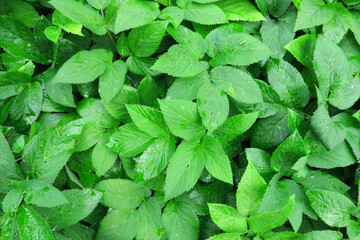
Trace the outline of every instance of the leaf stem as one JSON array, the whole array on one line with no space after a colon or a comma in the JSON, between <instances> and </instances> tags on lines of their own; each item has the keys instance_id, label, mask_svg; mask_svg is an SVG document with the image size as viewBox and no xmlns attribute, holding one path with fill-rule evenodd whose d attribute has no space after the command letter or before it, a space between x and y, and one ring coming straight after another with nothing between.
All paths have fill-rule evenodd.
<instances>
[{"instance_id":1,"label":"leaf stem","mask_svg":"<svg viewBox=\"0 0 360 240\"><path fill-rule=\"evenodd\" d=\"M114 39L111 35L110 30L109 32L108 28L106 28L108 35L110 38L110 39L119 55L120 55L120 59L121 57L121 55L119 51L118 50L117 45L114 40ZM101 10L101 14L104 19L104 14L102 8Z\"/></svg>"}]
</instances>

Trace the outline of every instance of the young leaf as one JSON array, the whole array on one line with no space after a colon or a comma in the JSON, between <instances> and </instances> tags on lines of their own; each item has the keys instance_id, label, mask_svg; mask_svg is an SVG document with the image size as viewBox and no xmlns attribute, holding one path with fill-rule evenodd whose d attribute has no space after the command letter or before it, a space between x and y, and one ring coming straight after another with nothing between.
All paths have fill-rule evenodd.
<instances>
[{"instance_id":1,"label":"young leaf","mask_svg":"<svg viewBox=\"0 0 360 240\"><path fill-rule=\"evenodd\" d=\"M216 224L218 226L224 231L227 232L245 233L247 230L247 224L245 216L242 215L233 208L229 206L221 204L209 204L210 214L213 220Z\"/></svg>"},{"instance_id":2,"label":"young leaf","mask_svg":"<svg viewBox=\"0 0 360 240\"><path fill-rule=\"evenodd\" d=\"M327 4L322 0L305 0L300 2L299 11L295 24L294 31L319 25L323 24L327 22L332 18L335 13L334 8L332 4Z\"/></svg>"},{"instance_id":3,"label":"young leaf","mask_svg":"<svg viewBox=\"0 0 360 240\"><path fill-rule=\"evenodd\" d=\"M129 157L134 156L142 152L151 145L154 140L154 138L149 135L135 126L137 125L130 123L132 124L126 124L117 129L112 135L106 145L112 151L116 152L120 155L125 157Z\"/></svg>"},{"instance_id":4,"label":"young leaf","mask_svg":"<svg viewBox=\"0 0 360 240\"><path fill-rule=\"evenodd\" d=\"M199 144L187 141L183 141L178 147L170 161L167 171L165 186L165 200L167 200L175 197L192 188L195 184L200 176L205 164L205 160L199 156Z\"/></svg>"},{"instance_id":5,"label":"young leaf","mask_svg":"<svg viewBox=\"0 0 360 240\"><path fill-rule=\"evenodd\" d=\"M151 69L166 73L175 77L191 77L198 74L203 71L209 68L208 62L203 61L199 61L198 55L191 49L187 46L181 45L175 45L168 49L167 53L163 54L155 63L151 68Z\"/></svg>"},{"instance_id":6,"label":"young leaf","mask_svg":"<svg viewBox=\"0 0 360 240\"><path fill-rule=\"evenodd\" d=\"M167 235L172 239L180 239L197 240L199 235L199 222L198 218L190 205L184 202L180 201L173 200L168 203L163 212L162 217L162 221Z\"/></svg>"},{"instance_id":7,"label":"young leaf","mask_svg":"<svg viewBox=\"0 0 360 240\"><path fill-rule=\"evenodd\" d=\"M22 204L22 205L19 209L17 219L17 224L19 231L19 232L21 239L38 239L45 238L50 240L54 240L55 239L51 230L49 226L46 221L42 218L40 214L35 211L32 207L26 204ZM36 231L33 231L35 227Z\"/></svg>"},{"instance_id":8,"label":"young leaf","mask_svg":"<svg viewBox=\"0 0 360 240\"><path fill-rule=\"evenodd\" d=\"M232 139L245 132L253 125L257 118L258 114L259 113L250 113L248 114L240 114L227 119L226 121L213 132L213 135L221 142L227 142L232 140Z\"/></svg>"},{"instance_id":9,"label":"young leaf","mask_svg":"<svg viewBox=\"0 0 360 240\"><path fill-rule=\"evenodd\" d=\"M154 137L167 137L169 136L169 132L166 125L165 121L160 111L150 107L139 105L126 105L126 107L128 111L130 116L134 122L137 127L143 131Z\"/></svg>"},{"instance_id":10,"label":"young leaf","mask_svg":"<svg viewBox=\"0 0 360 240\"><path fill-rule=\"evenodd\" d=\"M246 169L244 173L238 186L236 197L236 203L238 212L243 215L254 215L258 211L264 194L267 186L264 180L259 174L250 160Z\"/></svg>"},{"instance_id":11,"label":"young leaf","mask_svg":"<svg viewBox=\"0 0 360 240\"><path fill-rule=\"evenodd\" d=\"M141 57L148 57L155 53L158 48L160 44L167 27L168 23L164 21L157 21L131 30L128 36L128 42L131 50L136 56Z\"/></svg>"},{"instance_id":12,"label":"young leaf","mask_svg":"<svg viewBox=\"0 0 360 240\"><path fill-rule=\"evenodd\" d=\"M342 227L346 226L350 224L350 213L354 213L353 212L355 208L355 204L349 199L342 194L337 192L321 190L308 190L306 193L308 197L312 207L314 210L323 221L330 226L335 227Z\"/></svg>"},{"instance_id":13,"label":"young leaf","mask_svg":"<svg viewBox=\"0 0 360 240\"><path fill-rule=\"evenodd\" d=\"M96 34L100 35L104 35L106 32L105 22L103 17L94 9L85 5L81 2L73 0L51 0L49 3L52 5L64 15L69 18L73 21L86 27Z\"/></svg>"},{"instance_id":14,"label":"young leaf","mask_svg":"<svg viewBox=\"0 0 360 240\"><path fill-rule=\"evenodd\" d=\"M315 34L305 34L295 39L286 45L284 48L288 50L298 61L304 65L309 68L312 68L313 64L313 59L315 46L316 42L316 38Z\"/></svg>"},{"instance_id":15,"label":"young leaf","mask_svg":"<svg viewBox=\"0 0 360 240\"><path fill-rule=\"evenodd\" d=\"M126 211L118 210L113 210L107 214L100 223L99 229L96 236L96 239L133 239L137 233L139 221L139 215L137 210Z\"/></svg>"},{"instance_id":16,"label":"young leaf","mask_svg":"<svg viewBox=\"0 0 360 240\"><path fill-rule=\"evenodd\" d=\"M101 203L109 207L119 210L132 210L138 207L142 202L144 198L150 195L150 190L140 185L129 180L121 179L109 179L99 182L94 188L104 193L101 199Z\"/></svg>"},{"instance_id":17,"label":"young leaf","mask_svg":"<svg viewBox=\"0 0 360 240\"><path fill-rule=\"evenodd\" d=\"M246 71L239 70L233 67L225 66L220 66L214 68L211 72L211 80L215 85L216 87L225 92L236 100L240 102L251 104L256 103L262 102L262 96L261 92L259 88L253 79L252 76L245 72Z\"/></svg>"},{"instance_id":18,"label":"young leaf","mask_svg":"<svg viewBox=\"0 0 360 240\"><path fill-rule=\"evenodd\" d=\"M222 0L224 1L219 1L215 3L215 4L223 10L226 15L227 19L233 21L261 21L266 19L263 16L250 1L246 0L241 1L231 0Z\"/></svg>"},{"instance_id":19,"label":"young leaf","mask_svg":"<svg viewBox=\"0 0 360 240\"><path fill-rule=\"evenodd\" d=\"M214 85L209 82L202 84L197 94L197 104L199 112L202 118L203 125L208 129L209 133L213 132L215 130L224 123L228 116L229 110L229 102L227 96L218 89L213 86Z\"/></svg>"},{"instance_id":20,"label":"young leaf","mask_svg":"<svg viewBox=\"0 0 360 240\"><path fill-rule=\"evenodd\" d=\"M107 69L107 65L111 64L112 58L112 54L109 50L101 49L96 49L88 51L81 51L77 53L64 63L55 76L52 82L55 83L85 83L90 82L94 80L102 74Z\"/></svg>"},{"instance_id":21,"label":"young leaf","mask_svg":"<svg viewBox=\"0 0 360 240\"><path fill-rule=\"evenodd\" d=\"M99 79L99 93L102 99L106 102L110 102L117 94L120 90L124 82L127 70L126 64L122 60L118 60L106 66L106 70L102 73Z\"/></svg>"},{"instance_id":22,"label":"young leaf","mask_svg":"<svg viewBox=\"0 0 360 240\"><path fill-rule=\"evenodd\" d=\"M175 150L175 140L172 136L167 139L157 139L144 151L140 157L136 159L135 172L134 180L139 181L148 180L155 177L164 170L173 154Z\"/></svg>"},{"instance_id":23,"label":"young leaf","mask_svg":"<svg viewBox=\"0 0 360 240\"><path fill-rule=\"evenodd\" d=\"M0 130L0 173L1 177L0 192L5 193L6 193L14 188L18 183L19 182L23 180L23 176L20 169L16 163L14 157L11 152L11 150L8 143L5 138L2 132Z\"/></svg>"},{"instance_id":24,"label":"young leaf","mask_svg":"<svg viewBox=\"0 0 360 240\"><path fill-rule=\"evenodd\" d=\"M200 116L196 108L196 104L192 102L188 101L180 100L161 100L159 102L161 111L168 126L171 132L175 135L183 138L187 140L198 140L205 135L205 129L202 125Z\"/></svg>"},{"instance_id":25,"label":"young leaf","mask_svg":"<svg viewBox=\"0 0 360 240\"><path fill-rule=\"evenodd\" d=\"M159 4L151 1L139 0L131 0L133 1L128 1L121 5L118 10L116 15L114 31L116 33L122 32L122 31L141 26L150 23L157 18L160 13L159 8Z\"/></svg>"}]
</instances>

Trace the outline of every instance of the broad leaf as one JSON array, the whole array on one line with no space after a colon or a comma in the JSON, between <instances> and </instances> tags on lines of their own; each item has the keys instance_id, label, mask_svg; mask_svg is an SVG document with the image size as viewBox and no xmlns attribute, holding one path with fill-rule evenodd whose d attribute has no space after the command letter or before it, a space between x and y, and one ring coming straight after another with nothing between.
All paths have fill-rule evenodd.
<instances>
[{"instance_id":1,"label":"broad leaf","mask_svg":"<svg viewBox=\"0 0 360 240\"><path fill-rule=\"evenodd\" d=\"M140 206L138 210L139 214L139 225L138 231L136 235L136 239L160 240L161 232L161 207L157 199L153 197L147 200Z\"/></svg>"},{"instance_id":2,"label":"broad leaf","mask_svg":"<svg viewBox=\"0 0 360 240\"><path fill-rule=\"evenodd\" d=\"M309 68L312 68L313 64L313 58L316 41L316 36L313 34L305 34L295 39L286 45L285 47L298 61L304 65Z\"/></svg>"},{"instance_id":3,"label":"broad leaf","mask_svg":"<svg viewBox=\"0 0 360 240\"><path fill-rule=\"evenodd\" d=\"M215 3L218 6L223 10L226 15L228 20L237 21L261 21L266 19L263 16L250 1L246 0L241 1L231 0L222 0L224 1L219 1Z\"/></svg>"},{"instance_id":4,"label":"broad leaf","mask_svg":"<svg viewBox=\"0 0 360 240\"><path fill-rule=\"evenodd\" d=\"M245 216L242 215L233 208L229 206L221 204L209 204L210 214L213 220L223 231L228 232L232 232L243 233L247 231L247 224Z\"/></svg>"},{"instance_id":5,"label":"broad leaf","mask_svg":"<svg viewBox=\"0 0 360 240\"><path fill-rule=\"evenodd\" d=\"M210 3L208 4L190 3L186 8L184 14L184 19L190 21L206 25L218 24L227 22L227 19L225 13L219 7L214 4Z\"/></svg>"}]
</instances>

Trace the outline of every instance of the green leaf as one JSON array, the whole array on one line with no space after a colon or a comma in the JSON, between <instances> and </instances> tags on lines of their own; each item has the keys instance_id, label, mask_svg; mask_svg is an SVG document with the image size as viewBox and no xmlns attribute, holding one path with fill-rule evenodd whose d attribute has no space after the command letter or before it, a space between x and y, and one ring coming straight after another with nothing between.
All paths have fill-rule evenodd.
<instances>
[{"instance_id":1,"label":"green leaf","mask_svg":"<svg viewBox=\"0 0 360 240\"><path fill-rule=\"evenodd\" d=\"M26 87L15 99L13 104L10 110L10 120L16 128L17 128L21 131L27 129L30 125L32 123L37 119L41 111L42 102L43 98L43 94L41 86L39 82L33 82Z\"/></svg>"},{"instance_id":2,"label":"green leaf","mask_svg":"<svg viewBox=\"0 0 360 240\"><path fill-rule=\"evenodd\" d=\"M5 193L6 193L13 189L18 183L19 182L23 180L23 177L21 171L19 167L16 163L14 157L11 152L11 150L8 143L5 138L2 132L0 130L0 173L1 177L0 192Z\"/></svg>"},{"instance_id":3,"label":"green leaf","mask_svg":"<svg viewBox=\"0 0 360 240\"><path fill-rule=\"evenodd\" d=\"M141 105L126 105L126 107L128 111L130 116L137 127L151 136L156 137L167 137L169 136L169 132L166 125L165 121L160 111L150 107Z\"/></svg>"},{"instance_id":4,"label":"green leaf","mask_svg":"<svg viewBox=\"0 0 360 240\"><path fill-rule=\"evenodd\" d=\"M262 95L260 90L256 83L252 77L252 76L245 72L246 71L239 70L233 67L227 66L220 66L214 68L211 72L211 80L215 85L218 88L225 92L236 100L240 102L251 104L255 103L262 102Z\"/></svg>"},{"instance_id":5,"label":"green leaf","mask_svg":"<svg viewBox=\"0 0 360 240\"><path fill-rule=\"evenodd\" d=\"M151 68L151 69L166 73L172 76L179 77L192 77L209 68L208 63L204 61L200 61L198 56L190 47L182 45L175 45L170 47L168 51L164 54L160 56L160 57Z\"/></svg>"},{"instance_id":6,"label":"green leaf","mask_svg":"<svg viewBox=\"0 0 360 240\"><path fill-rule=\"evenodd\" d=\"M136 235L138 229L139 219L139 215L137 210L127 211L116 210L112 210L112 211L108 213L100 223L100 226L95 239L133 239Z\"/></svg>"},{"instance_id":7,"label":"green leaf","mask_svg":"<svg viewBox=\"0 0 360 240\"><path fill-rule=\"evenodd\" d=\"M62 192L68 202L60 206L49 209L50 208L39 208L38 210L50 225L61 228L69 226L75 224L86 217L92 212L99 202L102 195L101 193L92 189L85 189L81 190L75 189L67 190Z\"/></svg>"},{"instance_id":8,"label":"green leaf","mask_svg":"<svg viewBox=\"0 0 360 240\"><path fill-rule=\"evenodd\" d=\"M332 18L335 13L334 8L332 4L327 4L322 0L302 0L299 7L299 11L298 15L296 19L294 30L295 31L306 28L308 28L316 26L323 24L327 22Z\"/></svg>"},{"instance_id":9,"label":"green leaf","mask_svg":"<svg viewBox=\"0 0 360 240\"><path fill-rule=\"evenodd\" d=\"M343 236L340 232L328 230L325 230L321 231L313 231L305 234L298 239L301 240L309 240L318 239L322 239L341 240Z\"/></svg>"},{"instance_id":10,"label":"green leaf","mask_svg":"<svg viewBox=\"0 0 360 240\"><path fill-rule=\"evenodd\" d=\"M211 240L248 240L250 239L246 237L242 237L239 233L224 233L217 235L210 238L208 239ZM255 236L254 240L257 240Z\"/></svg>"},{"instance_id":11,"label":"green leaf","mask_svg":"<svg viewBox=\"0 0 360 240\"><path fill-rule=\"evenodd\" d=\"M160 239L161 233L161 207L157 199L153 197L143 202L143 203L139 208L138 210L139 214L139 225L138 231L136 235L136 239L142 239L155 240Z\"/></svg>"},{"instance_id":12,"label":"green leaf","mask_svg":"<svg viewBox=\"0 0 360 240\"><path fill-rule=\"evenodd\" d=\"M238 186L238 189L236 195L236 203L237 209L240 214L250 216L255 214L259 210L261 202L267 186L264 180L259 174L251 161L248 161L248 165L244 173Z\"/></svg>"},{"instance_id":13,"label":"green leaf","mask_svg":"<svg viewBox=\"0 0 360 240\"><path fill-rule=\"evenodd\" d=\"M305 148L303 141L300 135L296 130L292 135L288 137L285 141L280 144L274 152L271 158L271 166L275 171L286 172L290 171L293 166L296 162L297 160L306 155Z\"/></svg>"},{"instance_id":14,"label":"green leaf","mask_svg":"<svg viewBox=\"0 0 360 240\"><path fill-rule=\"evenodd\" d=\"M151 1L137 0L132 0L124 3L120 6L117 12L117 16L116 16L114 32L116 33L133 28L134 28L150 23L157 18L160 13L159 8L159 4Z\"/></svg>"},{"instance_id":15,"label":"green leaf","mask_svg":"<svg viewBox=\"0 0 360 240\"><path fill-rule=\"evenodd\" d=\"M249 228L256 233L264 232L272 229L276 227L280 226L285 223L287 219L291 213L294 207L295 201L295 197L296 196L292 195L289 200L287 204L282 208L278 210L270 212L260 212L252 216L248 219Z\"/></svg>"},{"instance_id":16,"label":"green leaf","mask_svg":"<svg viewBox=\"0 0 360 240\"><path fill-rule=\"evenodd\" d=\"M11 212L4 214L2 218L2 223L1 236L3 240L11 240L15 238L15 237L19 235L18 231L17 222L16 224L17 212L15 211L11 211Z\"/></svg>"},{"instance_id":17,"label":"green leaf","mask_svg":"<svg viewBox=\"0 0 360 240\"><path fill-rule=\"evenodd\" d=\"M224 151L222 147L220 142L215 138L208 135L206 135L202 140L199 150L198 154L202 161L205 161L205 166L211 175L218 179L230 184L233 184L232 172L230 164L230 161Z\"/></svg>"},{"instance_id":18,"label":"green leaf","mask_svg":"<svg viewBox=\"0 0 360 240\"><path fill-rule=\"evenodd\" d=\"M25 87L24 85L30 82L31 81L30 77L26 74L16 71L8 71L6 72L0 72L0 99L6 99L15 95L17 95L22 92L22 91Z\"/></svg>"},{"instance_id":19,"label":"green leaf","mask_svg":"<svg viewBox=\"0 0 360 240\"><path fill-rule=\"evenodd\" d=\"M12 1L7 1L3 6L1 10L0 11L1 15L6 15L10 17L18 20L24 23L27 27L31 28L35 26L38 21L40 20L40 16L39 15L33 6L26 2L24 2L20 0L14 0Z\"/></svg>"},{"instance_id":20,"label":"green leaf","mask_svg":"<svg viewBox=\"0 0 360 240\"><path fill-rule=\"evenodd\" d=\"M255 124L252 131L251 144L252 147L263 148L267 149L274 147L279 144L289 135L288 122L288 112L286 109L282 109L275 114L269 117L262 119Z\"/></svg>"},{"instance_id":21,"label":"green leaf","mask_svg":"<svg viewBox=\"0 0 360 240\"><path fill-rule=\"evenodd\" d=\"M52 186L43 182L35 180L28 180L23 183L23 187L25 190L25 194L24 198L25 202L29 203L30 204L34 204L40 207L45 207L49 208L61 205L67 203L67 201L61 192Z\"/></svg>"},{"instance_id":22,"label":"green leaf","mask_svg":"<svg viewBox=\"0 0 360 240\"><path fill-rule=\"evenodd\" d=\"M80 135L81 129L82 127L68 125L64 127L51 127L45 129L32 138L26 146L23 153L23 159L21 163L21 166L24 172L34 180L42 181L45 183L52 184L57 175L67 162L74 149L74 139Z\"/></svg>"},{"instance_id":23,"label":"green leaf","mask_svg":"<svg viewBox=\"0 0 360 240\"><path fill-rule=\"evenodd\" d=\"M94 9L79 1L71 0L52 0L48 2L52 5L64 15L76 23L83 25L90 30L96 34L100 35L104 35L106 32L105 21L103 17Z\"/></svg>"},{"instance_id":24,"label":"green leaf","mask_svg":"<svg viewBox=\"0 0 360 240\"><path fill-rule=\"evenodd\" d=\"M90 148L95 145L98 141L102 139L103 134L105 133L106 129L95 126L92 122L88 122L90 123L85 124L81 132L81 133L77 139L75 147L75 151L78 152L84 151Z\"/></svg>"},{"instance_id":25,"label":"green leaf","mask_svg":"<svg viewBox=\"0 0 360 240\"><path fill-rule=\"evenodd\" d=\"M330 20L330 21L324 24L323 27L323 32L326 37L332 40L336 43L340 42L340 41L346 33L348 30L350 24L351 26L351 13L345 8L343 4L339 2L333 5L335 14L333 16Z\"/></svg>"},{"instance_id":26,"label":"green leaf","mask_svg":"<svg viewBox=\"0 0 360 240\"><path fill-rule=\"evenodd\" d=\"M140 185L129 180L121 179L108 179L100 182L94 188L103 192L103 196L101 199L101 203L109 207L119 210L132 210L138 207L142 202L144 198L150 195L150 190Z\"/></svg>"},{"instance_id":27,"label":"green leaf","mask_svg":"<svg viewBox=\"0 0 360 240\"><path fill-rule=\"evenodd\" d=\"M39 213L38 213L30 206L26 204L22 204L22 205L19 209L17 219L17 223L21 239L47 239L51 240L55 239L51 230L49 226ZM33 230L36 229L36 231Z\"/></svg>"},{"instance_id":28,"label":"green leaf","mask_svg":"<svg viewBox=\"0 0 360 240\"><path fill-rule=\"evenodd\" d=\"M174 27L178 27L183 20L184 18L184 10L178 7L174 6L169 6L165 8L164 8L159 16L159 18L167 21L171 23Z\"/></svg>"},{"instance_id":29,"label":"green leaf","mask_svg":"<svg viewBox=\"0 0 360 240\"><path fill-rule=\"evenodd\" d=\"M110 102L117 94L120 90L124 82L127 70L126 64L122 60L118 60L106 66L106 70L102 73L99 79L99 93L102 99L106 102Z\"/></svg>"},{"instance_id":30,"label":"green leaf","mask_svg":"<svg viewBox=\"0 0 360 240\"><path fill-rule=\"evenodd\" d=\"M126 124L117 129L110 138L106 145L109 149L117 153L121 156L127 157L134 156L142 152L151 145L154 140L152 137L138 128L137 128L135 124Z\"/></svg>"},{"instance_id":31,"label":"green leaf","mask_svg":"<svg viewBox=\"0 0 360 240\"><path fill-rule=\"evenodd\" d=\"M114 164L117 158L117 153L111 151L107 148L104 145L104 143L105 142L101 141L97 143L92 152L92 164L94 168L96 175L100 177L101 176L107 172Z\"/></svg>"},{"instance_id":32,"label":"green leaf","mask_svg":"<svg viewBox=\"0 0 360 240\"><path fill-rule=\"evenodd\" d=\"M331 191L321 190L308 190L306 193L308 197L312 207L314 210L323 221L330 226L335 227L344 227L350 224L350 213L354 213L353 212L355 208L355 204L351 200L340 193Z\"/></svg>"},{"instance_id":33,"label":"green leaf","mask_svg":"<svg viewBox=\"0 0 360 240\"><path fill-rule=\"evenodd\" d=\"M272 57L277 58L281 58L285 55L285 51L284 46L290 42L294 37L296 33L293 33L293 26L286 22L280 21L276 22L268 18L267 20L263 22L260 31L262 39L265 45L267 45L272 52L273 52Z\"/></svg>"},{"instance_id":34,"label":"green leaf","mask_svg":"<svg viewBox=\"0 0 360 240\"><path fill-rule=\"evenodd\" d=\"M287 105L291 107L298 108L302 108L308 103L309 99L309 90L302 77L295 67L294 67L289 63L283 60L277 60L275 59L267 63L267 69L268 79L272 87L278 92L280 96L282 101Z\"/></svg>"},{"instance_id":35,"label":"green leaf","mask_svg":"<svg viewBox=\"0 0 360 240\"><path fill-rule=\"evenodd\" d=\"M360 237L360 225L355 221L351 221L350 225L348 226L347 227L347 233L349 237L349 239L354 240L358 240L360 239L359 235Z\"/></svg>"},{"instance_id":36,"label":"green leaf","mask_svg":"<svg viewBox=\"0 0 360 240\"><path fill-rule=\"evenodd\" d=\"M295 39L286 45L284 48L288 50L298 61L304 65L309 68L312 68L313 64L313 60L314 52L316 41L316 35L314 34L305 34Z\"/></svg>"},{"instance_id":37,"label":"green leaf","mask_svg":"<svg viewBox=\"0 0 360 240\"><path fill-rule=\"evenodd\" d=\"M198 140L205 135L205 129L202 125L200 116L196 108L196 104L192 102L183 100L160 100L159 102L161 111L168 126L170 130L174 135L178 136L187 140Z\"/></svg>"},{"instance_id":38,"label":"green leaf","mask_svg":"<svg viewBox=\"0 0 360 240\"><path fill-rule=\"evenodd\" d=\"M128 42L131 50L136 56L141 57L148 57L155 53L159 46L161 42L167 27L168 23L165 21L156 21L140 27L131 30L128 36Z\"/></svg>"},{"instance_id":39,"label":"green leaf","mask_svg":"<svg viewBox=\"0 0 360 240\"><path fill-rule=\"evenodd\" d=\"M158 87L155 81L151 76L147 75L147 76L143 78L139 85L137 90L139 95L140 100L142 104L151 106L157 103L155 103L155 102L158 96L160 95Z\"/></svg>"},{"instance_id":40,"label":"green leaf","mask_svg":"<svg viewBox=\"0 0 360 240\"><path fill-rule=\"evenodd\" d=\"M55 83L85 83L90 82L94 80L102 74L107 69L107 65L111 64L112 58L112 54L109 50L101 49L96 49L88 51L81 51L77 53L64 63L55 76L52 82Z\"/></svg>"},{"instance_id":41,"label":"green leaf","mask_svg":"<svg viewBox=\"0 0 360 240\"><path fill-rule=\"evenodd\" d=\"M198 218L189 204L181 201L177 201L173 200L168 203L163 212L162 216L162 220L164 228L166 233L170 239L180 239L197 240L199 236L199 222Z\"/></svg>"},{"instance_id":42,"label":"green leaf","mask_svg":"<svg viewBox=\"0 0 360 240\"><path fill-rule=\"evenodd\" d=\"M77 107L77 111L81 117L88 121L93 122L97 127L106 128L111 128L117 125L118 123L106 110L104 106L104 105L100 99L90 98L86 98L79 102Z\"/></svg>"},{"instance_id":43,"label":"green leaf","mask_svg":"<svg viewBox=\"0 0 360 240\"><path fill-rule=\"evenodd\" d=\"M43 64L50 64L52 55L51 57L45 48L41 45L39 43L29 28L21 22L12 18L5 16L0 16L0 46L6 51L15 56L27 59Z\"/></svg>"},{"instance_id":44,"label":"green leaf","mask_svg":"<svg viewBox=\"0 0 360 240\"><path fill-rule=\"evenodd\" d=\"M167 139L157 139L144 151L140 157L136 159L135 173L134 180L137 181L149 180L157 176L164 170L173 154L175 150L175 140L172 136Z\"/></svg>"},{"instance_id":45,"label":"green leaf","mask_svg":"<svg viewBox=\"0 0 360 240\"><path fill-rule=\"evenodd\" d=\"M265 59L271 55L272 53L265 44L260 41L254 37L248 34L242 33L235 33L231 34L224 35L224 40L219 43L215 42L209 42L210 46L216 44L216 49L208 48L208 53L212 58L210 61L210 65L214 67L228 64L238 66L242 66L251 64Z\"/></svg>"},{"instance_id":46,"label":"green leaf","mask_svg":"<svg viewBox=\"0 0 360 240\"><path fill-rule=\"evenodd\" d=\"M56 10L55 10L52 15L52 23L62 29L70 33L77 34L75 35L83 36L82 32L81 34L82 26L83 25L74 22L67 17L63 15L60 11Z\"/></svg>"},{"instance_id":47,"label":"green leaf","mask_svg":"<svg viewBox=\"0 0 360 240\"><path fill-rule=\"evenodd\" d=\"M354 33L356 40L359 44L360 41L360 25L358 20L360 16L359 12L357 11L351 11L351 24L349 26L350 30Z\"/></svg>"},{"instance_id":48,"label":"green leaf","mask_svg":"<svg viewBox=\"0 0 360 240\"><path fill-rule=\"evenodd\" d=\"M199 155L200 148L198 143L183 141L179 145L170 161L169 165L167 169L167 173L165 187L165 200L168 200L177 196L181 194L186 191L190 190L196 183L204 167L205 163L205 159L201 158Z\"/></svg>"},{"instance_id":49,"label":"green leaf","mask_svg":"<svg viewBox=\"0 0 360 240\"><path fill-rule=\"evenodd\" d=\"M209 204L210 214L213 220L216 224L218 226L224 231L227 232L245 233L247 230L247 224L245 216L242 215L233 208L229 206L221 204Z\"/></svg>"},{"instance_id":50,"label":"green leaf","mask_svg":"<svg viewBox=\"0 0 360 240\"><path fill-rule=\"evenodd\" d=\"M105 9L109 3L111 1L109 0L87 0L94 8L99 9Z\"/></svg>"},{"instance_id":51,"label":"green leaf","mask_svg":"<svg viewBox=\"0 0 360 240\"><path fill-rule=\"evenodd\" d=\"M267 152L263 150L255 148L247 148L245 149L246 157L254 166L257 172L266 180L271 178L274 173L274 172L271 167L270 164L271 155Z\"/></svg>"},{"instance_id":52,"label":"green leaf","mask_svg":"<svg viewBox=\"0 0 360 240\"><path fill-rule=\"evenodd\" d=\"M233 21L261 21L266 19L263 16L250 1L245 0L241 1L231 0L225 0L221 1L214 3L223 10L226 15L227 19Z\"/></svg>"},{"instance_id":53,"label":"green leaf","mask_svg":"<svg viewBox=\"0 0 360 240\"><path fill-rule=\"evenodd\" d=\"M333 120L329 115L329 113L324 104L321 104L315 112L311 120L311 127L312 129L326 147L330 150L331 150L337 145L341 143L345 139L346 135L346 133L343 128L336 124Z\"/></svg>"},{"instance_id":54,"label":"green leaf","mask_svg":"<svg viewBox=\"0 0 360 240\"><path fill-rule=\"evenodd\" d=\"M190 21L206 25L210 25L223 23L227 23L227 19L225 13L219 7L214 4L210 3L207 4L191 3L186 7L184 15L184 19Z\"/></svg>"},{"instance_id":55,"label":"green leaf","mask_svg":"<svg viewBox=\"0 0 360 240\"><path fill-rule=\"evenodd\" d=\"M50 26L46 28L44 32L47 38L55 43L57 43L57 42L59 38L61 33L61 29L55 26Z\"/></svg>"},{"instance_id":56,"label":"green leaf","mask_svg":"<svg viewBox=\"0 0 360 240\"><path fill-rule=\"evenodd\" d=\"M54 84L53 82L56 72L55 68L51 68L45 72L44 75L44 79L46 94L55 102L68 107L76 107L75 103L74 102L74 98L72 92L72 86L69 84L60 84L62 83Z\"/></svg>"},{"instance_id":57,"label":"green leaf","mask_svg":"<svg viewBox=\"0 0 360 240\"><path fill-rule=\"evenodd\" d=\"M258 113L254 112L256 113L242 114L236 115L230 118L229 118L220 126L213 132L213 135L221 142L227 142L240 135L247 131L255 122L257 118L258 114Z\"/></svg>"},{"instance_id":58,"label":"green leaf","mask_svg":"<svg viewBox=\"0 0 360 240\"><path fill-rule=\"evenodd\" d=\"M24 193L23 189L19 188L15 188L8 192L2 201L2 208L4 213L9 214L13 211L13 212L17 212L17 210L19 207L23 199L23 195Z\"/></svg>"},{"instance_id":59,"label":"green leaf","mask_svg":"<svg viewBox=\"0 0 360 240\"><path fill-rule=\"evenodd\" d=\"M141 58L134 55L132 55L127 59L126 63L128 70L133 73L138 75L142 75L144 76L149 75L153 77L161 74L162 73L158 71L151 68L154 64L156 61L156 59L149 57L145 58Z\"/></svg>"},{"instance_id":60,"label":"green leaf","mask_svg":"<svg viewBox=\"0 0 360 240\"><path fill-rule=\"evenodd\" d=\"M218 88L215 88L213 84L207 82L202 85L199 90L197 94L197 106L200 114L202 118L203 125L208 129L209 133L213 132L215 130L224 123L228 116L229 110L229 101L226 95L221 92Z\"/></svg>"}]
</instances>

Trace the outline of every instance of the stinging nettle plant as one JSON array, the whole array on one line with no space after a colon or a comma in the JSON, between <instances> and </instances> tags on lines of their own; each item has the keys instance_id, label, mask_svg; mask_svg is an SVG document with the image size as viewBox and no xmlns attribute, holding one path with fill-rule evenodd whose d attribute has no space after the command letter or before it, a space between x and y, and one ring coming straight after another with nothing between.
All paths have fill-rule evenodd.
<instances>
[{"instance_id":1,"label":"stinging nettle plant","mask_svg":"<svg viewBox=\"0 0 360 240\"><path fill-rule=\"evenodd\" d=\"M125 240L154 240L158 239L264 240L360 239L359 177L360 137L360 0L74 0L0 0L0 127L0 197L1 239L40 240L92 239Z\"/></svg>"}]
</instances>

